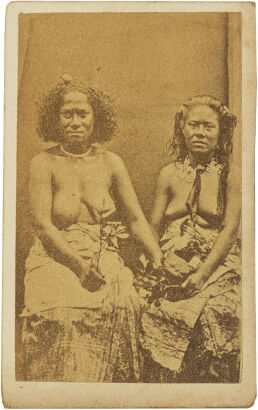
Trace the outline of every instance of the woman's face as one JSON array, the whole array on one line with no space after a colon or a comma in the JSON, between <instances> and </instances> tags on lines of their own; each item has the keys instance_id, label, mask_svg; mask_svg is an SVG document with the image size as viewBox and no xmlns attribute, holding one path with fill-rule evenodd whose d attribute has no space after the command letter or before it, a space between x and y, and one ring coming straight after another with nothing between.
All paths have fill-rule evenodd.
<instances>
[{"instance_id":1,"label":"woman's face","mask_svg":"<svg viewBox=\"0 0 258 410\"><path fill-rule=\"evenodd\" d=\"M72 91L64 95L63 99L63 103L60 108L60 123L63 134L63 142L71 144L76 144L85 143L88 139L89 141L92 134L93 128L93 111L91 106L87 99L87 95L81 92L76 91Z\"/></svg>"},{"instance_id":2,"label":"woman's face","mask_svg":"<svg viewBox=\"0 0 258 410\"><path fill-rule=\"evenodd\" d=\"M200 106L193 107L188 113L183 126L183 131L185 139L186 146L189 152L194 154L203 155L209 155L213 153L217 145L219 137L219 118L217 113L213 109L206 105L198 105Z\"/></svg>"}]
</instances>

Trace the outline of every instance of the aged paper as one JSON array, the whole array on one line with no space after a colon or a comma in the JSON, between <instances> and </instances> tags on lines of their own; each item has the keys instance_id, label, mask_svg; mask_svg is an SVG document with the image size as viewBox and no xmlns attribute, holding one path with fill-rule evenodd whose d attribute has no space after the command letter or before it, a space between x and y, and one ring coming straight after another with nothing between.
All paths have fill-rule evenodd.
<instances>
[{"instance_id":1,"label":"aged paper","mask_svg":"<svg viewBox=\"0 0 258 410\"><path fill-rule=\"evenodd\" d=\"M254 151L256 88L255 39L255 3L91 2L12 2L7 8L5 58L4 235L3 283L2 396L5 407L35 408L142 407L247 407L252 405L256 395L255 370L254 218Z\"/></svg>"}]
</instances>

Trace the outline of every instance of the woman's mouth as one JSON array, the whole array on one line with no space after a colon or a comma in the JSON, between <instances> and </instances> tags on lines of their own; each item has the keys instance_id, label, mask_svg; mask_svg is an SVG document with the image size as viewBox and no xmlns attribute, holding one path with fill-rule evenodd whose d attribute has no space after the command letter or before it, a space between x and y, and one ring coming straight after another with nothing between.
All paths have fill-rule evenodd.
<instances>
[{"instance_id":1,"label":"woman's mouth","mask_svg":"<svg viewBox=\"0 0 258 410\"><path fill-rule=\"evenodd\" d=\"M69 132L69 138L74 138L72 137L76 138L80 137L84 134L80 132Z\"/></svg>"},{"instance_id":2,"label":"woman's mouth","mask_svg":"<svg viewBox=\"0 0 258 410\"><path fill-rule=\"evenodd\" d=\"M195 141L191 143L194 145L203 146L207 146L207 144L205 142L201 141Z\"/></svg>"}]
</instances>

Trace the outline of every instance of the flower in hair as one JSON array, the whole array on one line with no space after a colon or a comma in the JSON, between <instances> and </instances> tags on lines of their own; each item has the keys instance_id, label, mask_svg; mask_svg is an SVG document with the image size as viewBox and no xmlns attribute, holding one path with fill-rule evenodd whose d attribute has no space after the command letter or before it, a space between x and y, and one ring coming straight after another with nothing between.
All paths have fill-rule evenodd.
<instances>
[{"instance_id":1,"label":"flower in hair","mask_svg":"<svg viewBox=\"0 0 258 410\"><path fill-rule=\"evenodd\" d=\"M62 82L67 83L72 82L74 80L73 77L66 73L62 76L61 77Z\"/></svg>"}]
</instances>

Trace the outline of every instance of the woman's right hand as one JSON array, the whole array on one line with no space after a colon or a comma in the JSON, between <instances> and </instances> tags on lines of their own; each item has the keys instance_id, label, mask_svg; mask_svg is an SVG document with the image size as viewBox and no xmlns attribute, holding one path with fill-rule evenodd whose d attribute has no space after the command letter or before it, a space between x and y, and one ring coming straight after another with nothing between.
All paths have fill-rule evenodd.
<instances>
[{"instance_id":1,"label":"woman's right hand","mask_svg":"<svg viewBox=\"0 0 258 410\"><path fill-rule=\"evenodd\" d=\"M168 255L164 262L164 265L167 271L171 272L174 276L176 276L180 278L184 278L192 272L191 268L187 262L173 253L169 254L171 255Z\"/></svg>"},{"instance_id":2,"label":"woman's right hand","mask_svg":"<svg viewBox=\"0 0 258 410\"><path fill-rule=\"evenodd\" d=\"M95 253L92 258L90 266L87 262L82 261L79 274L80 281L83 287L89 290L90 291L95 291L99 289L104 283L105 285L105 281L104 277L100 271L98 266L99 264L99 254Z\"/></svg>"}]
</instances>

